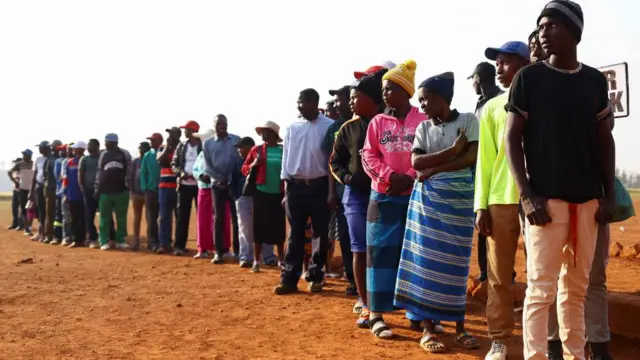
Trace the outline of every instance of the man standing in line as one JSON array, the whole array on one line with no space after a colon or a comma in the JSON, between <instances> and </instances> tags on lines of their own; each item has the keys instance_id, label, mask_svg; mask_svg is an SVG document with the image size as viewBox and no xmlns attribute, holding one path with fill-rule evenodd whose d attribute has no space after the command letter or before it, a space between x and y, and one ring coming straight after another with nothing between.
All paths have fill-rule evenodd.
<instances>
[{"instance_id":1,"label":"man standing in line","mask_svg":"<svg viewBox=\"0 0 640 360\"><path fill-rule=\"evenodd\" d=\"M27 214L26 205L28 201L29 190L33 181L34 173L33 169L34 165L32 158L33 152L29 149L27 149L22 152L22 158L20 162L17 162L10 173L11 180L17 185L19 199L18 226L16 229L23 229L25 235L31 236L31 226ZM18 175L17 183L15 176L16 172Z\"/></svg>"},{"instance_id":2,"label":"man standing in line","mask_svg":"<svg viewBox=\"0 0 640 360\"><path fill-rule=\"evenodd\" d=\"M73 157L68 159L66 163L66 172L63 181L63 206L68 207L70 224L71 229L68 235L73 241L69 244L71 248L80 247L84 246L86 235L86 224L82 188L78 179L79 175L79 164L84 155L87 145L84 141L79 141L73 144L73 149L68 151L73 151Z\"/></svg>"},{"instance_id":3,"label":"man standing in line","mask_svg":"<svg viewBox=\"0 0 640 360\"><path fill-rule=\"evenodd\" d=\"M100 250L108 250L111 248L109 244L109 234L114 212L116 220L116 249L127 250L129 247L125 240L127 233L127 216L129 204L129 192L127 186L127 180L128 170L131 165L132 160L128 151L121 149L118 145L119 140L117 134L111 133L106 135L105 140L105 146L106 150L100 156L98 163L98 171L95 183L95 197L99 200L100 222Z\"/></svg>"},{"instance_id":4,"label":"man standing in line","mask_svg":"<svg viewBox=\"0 0 640 360\"><path fill-rule=\"evenodd\" d=\"M176 234L174 248L174 255L179 256L185 254L189 229L189 225L192 206L194 202L197 209L198 186L197 181L193 175L193 167L198 156L202 150L202 143L200 139L193 136L193 134L199 132L200 126L196 121L190 120L182 127L186 140L177 145L171 164L174 173L177 174L179 183L178 188L178 196L177 209L178 215L176 225Z\"/></svg>"},{"instance_id":5,"label":"man standing in line","mask_svg":"<svg viewBox=\"0 0 640 360\"><path fill-rule=\"evenodd\" d=\"M302 272L302 266L304 255L306 220L311 217L314 232L318 235L313 240L313 253L307 276L310 291L316 293L322 291L324 275L323 270L326 260L329 242L328 237L329 211L327 200L329 194L328 167L328 156L322 146L327 131L334 122L320 113L318 109L319 95L315 89L306 89L301 91L298 100L298 109L302 118L291 124L286 130L284 138L281 177L285 182L285 195L284 202L290 226L290 234L284 263L281 274L281 283L274 290L275 295L283 295L299 291L297 285Z\"/></svg>"},{"instance_id":6,"label":"man standing in line","mask_svg":"<svg viewBox=\"0 0 640 360\"><path fill-rule=\"evenodd\" d=\"M57 159L57 152L54 150L63 145L59 140L55 140L51 145L47 156L43 166L44 186L45 212L44 223L44 237L41 241L46 244L54 241L55 229L56 202L57 196L56 192L57 188L57 180L55 174L55 163Z\"/></svg>"},{"instance_id":7,"label":"man standing in line","mask_svg":"<svg viewBox=\"0 0 640 360\"><path fill-rule=\"evenodd\" d=\"M333 176L329 176L329 195L327 201L330 207L332 217L329 228L330 238L337 238L340 243L341 254L343 259L344 272L349 284L346 290L346 296L357 296L358 294L353 273L353 254L351 249L348 225L344 212L344 207L342 203L342 199L344 192L344 185L337 181ZM330 90L329 94L334 97L334 101L339 117L334 123L330 125L323 141L323 149L329 159L333 150L336 135L344 123L354 117L350 107L350 86L344 86L337 90Z\"/></svg>"},{"instance_id":8,"label":"man standing in line","mask_svg":"<svg viewBox=\"0 0 640 360\"><path fill-rule=\"evenodd\" d=\"M85 227L88 234L89 247L93 249L100 247L98 240L98 232L95 225L95 217L98 207L98 202L94 195L95 183L98 171L98 163L100 156L100 142L96 139L90 139L87 148L89 155L83 156L80 160L78 178L80 188L83 192Z\"/></svg>"},{"instance_id":9,"label":"man standing in line","mask_svg":"<svg viewBox=\"0 0 640 360\"><path fill-rule=\"evenodd\" d=\"M158 187L160 179L160 167L157 160L157 153L161 147L164 140L160 133L154 133L147 138L150 142L151 148L142 158L140 168L140 186L145 195L147 231L147 245L149 250L155 252L159 249L158 230L159 204L158 195Z\"/></svg>"},{"instance_id":10,"label":"man standing in line","mask_svg":"<svg viewBox=\"0 0 640 360\"><path fill-rule=\"evenodd\" d=\"M506 152L511 171L519 188L522 205L526 218L526 240L528 259L528 285L523 317L524 359L547 359L549 309L557 295L559 331L565 357L573 359L585 359L585 298L597 243L598 225L604 226L611 220L615 207L614 175L615 171L615 145L611 131L613 124L613 112L609 101L607 80L600 71L579 62L577 58L577 46L581 39L584 22L583 12L579 4L566 0L554 0L547 4L537 20L540 42L549 59L529 66L518 72L512 85L507 106ZM596 347L592 347L592 358L603 358Z\"/></svg>"},{"instance_id":11,"label":"man standing in line","mask_svg":"<svg viewBox=\"0 0 640 360\"><path fill-rule=\"evenodd\" d=\"M216 249L216 253L212 261L215 265L224 263L224 257L230 250L225 248L223 239L225 226L228 226L229 219L225 219L225 208L228 204L231 213L233 232L233 247L235 255L238 256L239 249L238 224L235 203L231 197L229 186L231 180L233 169L238 162L239 155L235 147L240 138L236 135L227 133L228 123L225 115L219 114L214 119L215 135L205 141L203 148L207 174L211 180L212 188L215 223L214 236L214 245Z\"/></svg>"},{"instance_id":12,"label":"man standing in line","mask_svg":"<svg viewBox=\"0 0 640 360\"><path fill-rule=\"evenodd\" d=\"M37 204L38 218L39 225L37 234L32 237L31 240L36 241L41 241L44 236L45 208L44 189L44 164L48 155L51 150L49 141L42 141L38 146L40 156L35 160L33 169L34 173L30 189L29 196L28 196L31 201Z\"/></svg>"},{"instance_id":13,"label":"man standing in line","mask_svg":"<svg viewBox=\"0 0 640 360\"><path fill-rule=\"evenodd\" d=\"M487 62L481 62L476 67L472 75L467 78L473 80L472 86L479 97L476 105L475 112L476 118L481 120L483 106L490 100L499 95L505 93L496 84L496 70L494 66ZM477 279L480 281L487 281L487 239L484 234L478 233L478 264L480 269L480 273Z\"/></svg>"},{"instance_id":14,"label":"man standing in line","mask_svg":"<svg viewBox=\"0 0 640 360\"><path fill-rule=\"evenodd\" d=\"M141 187L140 174L141 162L143 157L150 149L150 144L146 141L140 143L138 148L139 156L132 161L132 165L129 170L129 174L128 178L129 182L128 187L130 190L130 198L134 214L133 219L133 226L134 242L131 247L132 250L139 250L140 246L140 231L143 212L145 208L145 194Z\"/></svg>"},{"instance_id":15,"label":"man standing in line","mask_svg":"<svg viewBox=\"0 0 640 360\"><path fill-rule=\"evenodd\" d=\"M11 230L22 230L23 226L20 220L20 191L19 185L20 183L19 166L23 161L22 158L18 158L14 160L13 159L11 168L8 172L8 176L10 180L14 185L13 187L11 204L12 216L12 224L6 229Z\"/></svg>"},{"instance_id":16,"label":"man standing in line","mask_svg":"<svg viewBox=\"0 0 640 360\"><path fill-rule=\"evenodd\" d=\"M160 245L156 253L161 254L170 252L171 248L174 217L177 221L177 176L173 171L171 164L176 147L180 142L181 131L178 127L173 127L165 130L169 135L166 142L166 145L158 156L157 160L160 167L160 178L158 186L158 198L160 211L159 228L159 241Z\"/></svg>"},{"instance_id":17,"label":"man standing in line","mask_svg":"<svg viewBox=\"0 0 640 360\"><path fill-rule=\"evenodd\" d=\"M503 93L485 103L482 110L479 131L479 146L476 167L474 210L476 214L476 227L481 235L487 236L487 263L488 289L487 314L488 332L492 342L492 346L485 360L505 360L507 355L506 339L510 337L514 327L513 314L512 275L520 232L518 189L510 172L506 157L503 138L507 114L504 108L508 100L508 94ZM498 79L502 86L508 89L516 73L529 63L529 54L527 45L518 41L511 41L498 48L487 48L484 55L489 59L496 62Z\"/></svg>"}]
</instances>

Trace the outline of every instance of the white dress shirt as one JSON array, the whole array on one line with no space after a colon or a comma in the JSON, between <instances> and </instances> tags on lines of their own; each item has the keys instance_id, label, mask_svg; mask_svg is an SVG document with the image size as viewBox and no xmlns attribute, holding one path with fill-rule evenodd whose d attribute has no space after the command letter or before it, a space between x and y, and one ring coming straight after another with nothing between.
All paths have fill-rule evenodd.
<instances>
[{"instance_id":1,"label":"white dress shirt","mask_svg":"<svg viewBox=\"0 0 640 360\"><path fill-rule=\"evenodd\" d=\"M335 122L320 113L312 122L304 119L299 119L287 127L283 141L283 153L282 162L281 179L300 179L309 180L329 175L328 166L328 157L321 147L329 127Z\"/></svg>"}]
</instances>

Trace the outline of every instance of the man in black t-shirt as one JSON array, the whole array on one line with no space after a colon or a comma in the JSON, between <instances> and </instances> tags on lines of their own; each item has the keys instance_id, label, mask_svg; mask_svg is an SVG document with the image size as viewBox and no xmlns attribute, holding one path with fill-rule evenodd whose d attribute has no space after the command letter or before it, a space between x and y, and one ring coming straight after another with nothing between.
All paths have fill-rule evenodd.
<instances>
[{"instance_id":1,"label":"man in black t-shirt","mask_svg":"<svg viewBox=\"0 0 640 360\"><path fill-rule=\"evenodd\" d=\"M520 189L522 205L526 216L528 261L528 287L523 319L525 359L546 359L549 309L557 295L560 333L566 355L578 359L585 359L584 301L594 254L599 223L606 224L611 219L615 205L614 190L615 146L611 132L613 116L607 93L607 81L601 72L577 61L577 46L582 36L583 16L580 6L568 0L555 0L547 4L538 19L540 43L550 59L527 66L517 74L512 85L507 107L506 151L511 171Z\"/></svg>"}]
</instances>

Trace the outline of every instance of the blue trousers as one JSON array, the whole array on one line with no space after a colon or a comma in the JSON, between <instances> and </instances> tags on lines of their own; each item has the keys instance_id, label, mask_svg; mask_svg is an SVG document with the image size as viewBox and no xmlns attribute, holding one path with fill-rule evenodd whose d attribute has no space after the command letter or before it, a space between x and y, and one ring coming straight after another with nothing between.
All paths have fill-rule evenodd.
<instances>
[{"instance_id":1,"label":"blue trousers","mask_svg":"<svg viewBox=\"0 0 640 360\"><path fill-rule=\"evenodd\" d=\"M161 246L170 247L172 242L172 238L173 222L175 218L177 221L177 192L175 188L160 188L158 191L158 196L160 212L159 229L158 239Z\"/></svg>"}]
</instances>

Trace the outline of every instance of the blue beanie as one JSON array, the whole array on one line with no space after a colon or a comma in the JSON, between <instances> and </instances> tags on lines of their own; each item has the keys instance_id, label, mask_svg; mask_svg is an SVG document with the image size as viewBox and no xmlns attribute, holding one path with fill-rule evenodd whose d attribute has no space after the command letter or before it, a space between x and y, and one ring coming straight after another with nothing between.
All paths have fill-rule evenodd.
<instances>
[{"instance_id":1,"label":"blue beanie","mask_svg":"<svg viewBox=\"0 0 640 360\"><path fill-rule=\"evenodd\" d=\"M454 72L446 72L441 74L433 76L423 81L419 86L419 88L426 88L431 91L439 95L445 99L447 103L451 104L453 98L454 92Z\"/></svg>"}]
</instances>

